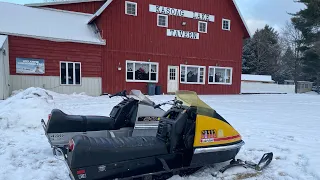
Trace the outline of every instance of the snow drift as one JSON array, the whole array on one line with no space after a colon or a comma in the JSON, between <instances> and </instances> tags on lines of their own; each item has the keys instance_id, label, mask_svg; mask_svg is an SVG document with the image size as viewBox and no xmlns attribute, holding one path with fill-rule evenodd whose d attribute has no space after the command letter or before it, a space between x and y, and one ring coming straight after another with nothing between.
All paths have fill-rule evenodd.
<instances>
[{"instance_id":1,"label":"snow drift","mask_svg":"<svg viewBox=\"0 0 320 180\"><path fill-rule=\"evenodd\" d=\"M274 160L261 174L241 167L228 170L225 174L213 178L209 173L226 164L219 164L215 167L205 169L189 177L182 177L174 176L170 180L190 180L229 179L313 179L320 179L319 165L320 157L318 151L320 147L319 133L320 121L320 96L312 94L290 94L286 95L251 95L199 96L203 100L215 109L238 130L246 144L238 154L238 158L257 162L264 153L270 151L274 152ZM122 98L110 98L106 96L92 97L82 94L74 94L70 95L60 94L39 88L29 88L25 90L15 92L13 96L4 101L0 101L0 179L11 180L69 180L68 173L63 161L54 158L49 144L41 126L40 119L46 119L53 108L57 108L69 114L92 115L108 115L114 105L119 102ZM165 95L149 97L157 104L171 99L175 96Z\"/></svg>"}]
</instances>

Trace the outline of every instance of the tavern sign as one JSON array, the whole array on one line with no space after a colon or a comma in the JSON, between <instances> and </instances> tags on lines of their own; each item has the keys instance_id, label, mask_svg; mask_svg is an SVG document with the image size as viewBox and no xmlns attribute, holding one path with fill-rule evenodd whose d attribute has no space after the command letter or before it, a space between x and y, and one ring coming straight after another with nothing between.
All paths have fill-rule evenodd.
<instances>
[{"instance_id":1,"label":"tavern sign","mask_svg":"<svg viewBox=\"0 0 320 180\"><path fill-rule=\"evenodd\" d=\"M210 14L196 12L179 9L167 7L156 5L149 4L149 11L152 12L160 14L164 14L174 16L184 17L198 20L214 22L214 15L210 15Z\"/></svg>"}]
</instances>

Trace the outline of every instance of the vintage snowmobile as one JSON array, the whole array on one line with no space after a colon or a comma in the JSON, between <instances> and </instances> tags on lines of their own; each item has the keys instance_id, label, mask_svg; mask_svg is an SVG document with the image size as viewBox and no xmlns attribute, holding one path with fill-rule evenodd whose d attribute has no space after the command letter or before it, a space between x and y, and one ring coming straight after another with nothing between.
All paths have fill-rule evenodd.
<instances>
[{"instance_id":1,"label":"vintage snowmobile","mask_svg":"<svg viewBox=\"0 0 320 180\"><path fill-rule=\"evenodd\" d=\"M91 180L124 179L165 179L177 174L182 175L193 173L202 168L222 162L231 161L229 165L223 168L220 172L224 172L228 168L239 165L239 166L250 167L260 171L272 161L273 153L266 153L258 164L250 163L243 161L234 159L244 143L240 135L228 122L209 106L199 99L195 92L187 91L178 91L172 107L166 112L166 116L159 118L159 124L156 136L123 137L107 138L98 138L81 135L74 136L69 142L67 153L60 151L69 170L70 178L74 180L78 180L82 179Z\"/></svg>"},{"instance_id":2,"label":"vintage snowmobile","mask_svg":"<svg viewBox=\"0 0 320 180\"><path fill-rule=\"evenodd\" d=\"M124 91L108 96L111 98L117 96L123 97L123 100L118 105L114 106L110 113L110 117L102 116L92 116L68 115L58 109L53 109L49 115L47 123L42 119L41 122L46 135L50 144L53 149L53 153L56 154L56 148L61 148L65 150L69 141L73 136L83 134L89 137L118 137L141 136L156 136L159 121L156 118L164 115L165 111L160 108L161 107L155 108L156 104L144 95L142 94L140 90L131 90L128 97Z\"/></svg>"}]
</instances>

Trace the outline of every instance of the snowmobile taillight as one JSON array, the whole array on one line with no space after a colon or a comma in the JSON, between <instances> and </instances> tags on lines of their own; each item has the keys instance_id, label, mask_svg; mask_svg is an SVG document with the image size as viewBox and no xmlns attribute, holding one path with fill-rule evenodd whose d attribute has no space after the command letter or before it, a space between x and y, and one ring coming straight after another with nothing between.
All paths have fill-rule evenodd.
<instances>
[{"instance_id":1,"label":"snowmobile taillight","mask_svg":"<svg viewBox=\"0 0 320 180\"><path fill-rule=\"evenodd\" d=\"M51 118L51 114L48 114L48 122Z\"/></svg>"},{"instance_id":2,"label":"snowmobile taillight","mask_svg":"<svg viewBox=\"0 0 320 180\"><path fill-rule=\"evenodd\" d=\"M78 170L77 173L77 175L84 174L85 174L85 170Z\"/></svg>"},{"instance_id":3,"label":"snowmobile taillight","mask_svg":"<svg viewBox=\"0 0 320 180\"><path fill-rule=\"evenodd\" d=\"M73 151L74 147L74 142L72 138L70 141L69 139L69 142L68 147L69 151Z\"/></svg>"}]
</instances>

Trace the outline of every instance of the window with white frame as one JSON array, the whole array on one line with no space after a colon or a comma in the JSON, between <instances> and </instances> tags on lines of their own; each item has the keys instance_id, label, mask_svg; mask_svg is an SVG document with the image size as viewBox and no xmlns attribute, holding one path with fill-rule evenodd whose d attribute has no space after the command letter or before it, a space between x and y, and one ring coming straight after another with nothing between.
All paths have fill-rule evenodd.
<instances>
[{"instance_id":1,"label":"window with white frame","mask_svg":"<svg viewBox=\"0 0 320 180\"><path fill-rule=\"evenodd\" d=\"M205 33L207 33L207 22L201 21L199 21L198 24L198 32Z\"/></svg>"},{"instance_id":2,"label":"window with white frame","mask_svg":"<svg viewBox=\"0 0 320 180\"><path fill-rule=\"evenodd\" d=\"M205 66L189 65L180 65L180 79L181 83L190 84L205 84Z\"/></svg>"},{"instance_id":3,"label":"window with white frame","mask_svg":"<svg viewBox=\"0 0 320 180\"><path fill-rule=\"evenodd\" d=\"M60 62L60 83L63 85L80 85L81 83L81 63L79 62Z\"/></svg>"},{"instance_id":4,"label":"window with white frame","mask_svg":"<svg viewBox=\"0 0 320 180\"><path fill-rule=\"evenodd\" d=\"M227 67L223 67L209 66L209 74L208 83L211 84L232 84L232 68Z\"/></svg>"},{"instance_id":5,"label":"window with white frame","mask_svg":"<svg viewBox=\"0 0 320 180\"><path fill-rule=\"evenodd\" d=\"M125 4L125 12L128 16L129 15L137 16L137 3L133 2L126 1Z\"/></svg>"},{"instance_id":6,"label":"window with white frame","mask_svg":"<svg viewBox=\"0 0 320 180\"><path fill-rule=\"evenodd\" d=\"M230 25L231 21L227 19L222 19L222 29L225 30L229 30L230 31L231 27L230 29Z\"/></svg>"},{"instance_id":7,"label":"window with white frame","mask_svg":"<svg viewBox=\"0 0 320 180\"><path fill-rule=\"evenodd\" d=\"M158 14L157 17L157 25L161 27L168 27L168 15Z\"/></svg>"},{"instance_id":8,"label":"window with white frame","mask_svg":"<svg viewBox=\"0 0 320 180\"><path fill-rule=\"evenodd\" d=\"M126 61L126 81L129 82L158 82L158 69L159 63L152 62L132 61Z\"/></svg>"}]
</instances>

